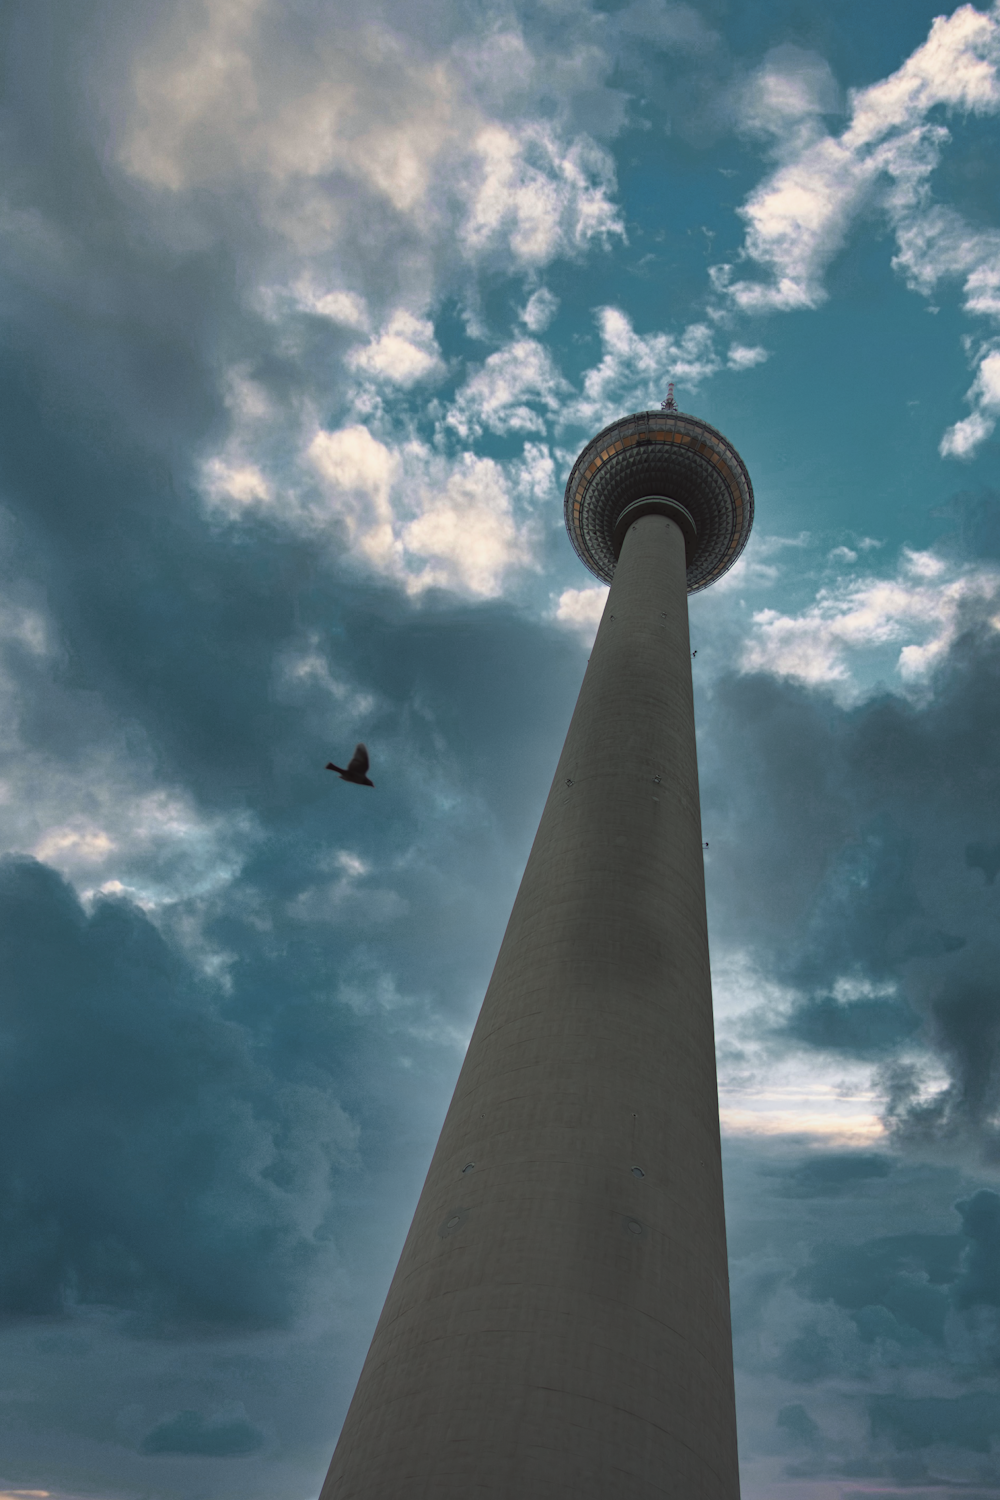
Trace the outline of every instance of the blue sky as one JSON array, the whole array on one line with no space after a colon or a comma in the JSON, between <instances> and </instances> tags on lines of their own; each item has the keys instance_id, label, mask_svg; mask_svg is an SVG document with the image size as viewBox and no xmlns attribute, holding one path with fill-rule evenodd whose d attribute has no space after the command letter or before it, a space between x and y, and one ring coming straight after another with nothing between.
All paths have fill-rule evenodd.
<instances>
[{"instance_id":1,"label":"blue sky","mask_svg":"<svg viewBox=\"0 0 1000 1500\"><path fill-rule=\"evenodd\" d=\"M576 452L603 423L666 396L722 429L747 462L758 499L754 534L736 569L691 604L745 1500L1000 1496L1000 494L996 471L1000 409L1000 10L916 3L448 4L350 6L325 0L11 0L0 7L0 699L0 1494L133 1500L305 1500L319 1490L497 951L604 600L563 534L562 489ZM363 738L376 791L360 793L323 773Z\"/></svg>"}]
</instances>

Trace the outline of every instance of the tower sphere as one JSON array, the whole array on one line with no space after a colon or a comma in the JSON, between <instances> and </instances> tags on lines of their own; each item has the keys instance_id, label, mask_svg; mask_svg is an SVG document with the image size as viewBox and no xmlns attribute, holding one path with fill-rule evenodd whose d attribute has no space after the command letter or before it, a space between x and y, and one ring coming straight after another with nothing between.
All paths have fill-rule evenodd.
<instances>
[{"instance_id":1,"label":"tower sphere","mask_svg":"<svg viewBox=\"0 0 1000 1500\"><path fill-rule=\"evenodd\" d=\"M642 514L664 512L677 521L687 540L687 593L707 588L731 567L745 547L753 521L753 489L746 469L736 450L719 432L704 421L683 413L668 410L639 412L614 421L588 443L573 466L565 493L565 518L570 540L581 561L600 579L610 584L628 525Z\"/></svg>"}]
</instances>

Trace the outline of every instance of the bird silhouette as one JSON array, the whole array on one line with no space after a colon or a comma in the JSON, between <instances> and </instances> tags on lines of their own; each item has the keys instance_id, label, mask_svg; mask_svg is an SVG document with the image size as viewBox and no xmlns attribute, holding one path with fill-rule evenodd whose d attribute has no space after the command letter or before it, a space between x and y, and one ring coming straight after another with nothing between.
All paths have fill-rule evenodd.
<instances>
[{"instance_id":1,"label":"bird silhouette","mask_svg":"<svg viewBox=\"0 0 1000 1500\"><path fill-rule=\"evenodd\" d=\"M370 764L367 750L364 744L359 743L346 769L331 763L327 764L326 769L337 772L341 778L355 784L373 787L374 783L368 778L367 773Z\"/></svg>"}]
</instances>

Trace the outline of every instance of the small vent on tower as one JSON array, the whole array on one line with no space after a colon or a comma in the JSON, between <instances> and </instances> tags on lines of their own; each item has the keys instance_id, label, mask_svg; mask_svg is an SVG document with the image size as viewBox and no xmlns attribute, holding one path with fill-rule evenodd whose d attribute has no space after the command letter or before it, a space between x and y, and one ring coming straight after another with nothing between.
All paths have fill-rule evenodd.
<instances>
[{"instance_id":1,"label":"small vent on tower","mask_svg":"<svg viewBox=\"0 0 1000 1500\"><path fill-rule=\"evenodd\" d=\"M470 1211L464 1207L458 1207L448 1214L438 1230L439 1236L443 1238L450 1236L460 1229L468 1217Z\"/></svg>"}]
</instances>

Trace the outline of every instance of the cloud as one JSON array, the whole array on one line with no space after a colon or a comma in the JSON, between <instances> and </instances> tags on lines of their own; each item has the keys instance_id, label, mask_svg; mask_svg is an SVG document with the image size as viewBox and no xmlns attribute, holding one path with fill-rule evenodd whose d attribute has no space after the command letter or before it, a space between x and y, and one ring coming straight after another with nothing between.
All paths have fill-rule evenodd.
<instances>
[{"instance_id":1,"label":"cloud","mask_svg":"<svg viewBox=\"0 0 1000 1500\"><path fill-rule=\"evenodd\" d=\"M942 437L940 448L943 457L972 458L994 430L996 417L1000 410L1000 350L992 350L981 359L975 380L966 397L976 407L971 415L949 428ZM1000 268L1000 245L997 246L998 266Z\"/></svg>"},{"instance_id":2,"label":"cloud","mask_svg":"<svg viewBox=\"0 0 1000 1500\"><path fill-rule=\"evenodd\" d=\"M884 1309L895 1322L939 1343L943 1342L949 1303L947 1287L957 1279L962 1244L959 1235L930 1235L912 1234L879 1238L859 1245L828 1245L814 1251L810 1262L794 1278L796 1287L815 1302L830 1301L852 1313L862 1339L869 1340L880 1327L891 1328L892 1324L873 1316L875 1309Z\"/></svg>"},{"instance_id":3,"label":"cloud","mask_svg":"<svg viewBox=\"0 0 1000 1500\"><path fill-rule=\"evenodd\" d=\"M560 303L559 299L547 287L540 287L532 294L520 315L522 320L531 333L538 334L545 331L557 313Z\"/></svg>"},{"instance_id":4,"label":"cloud","mask_svg":"<svg viewBox=\"0 0 1000 1500\"><path fill-rule=\"evenodd\" d=\"M464 442L479 436L485 430L502 435L513 433L546 433L547 422L558 410L570 387L557 371L546 348L535 339L518 339L488 357L483 366L468 378L457 394L445 420Z\"/></svg>"},{"instance_id":5,"label":"cloud","mask_svg":"<svg viewBox=\"0 0 1000 1500\"><path fill-rule=\"evenodd\" d=\"M440 350L437 344L432 323L400 308L389 319L383 331L367 345L353 352L348 359L348 367L386 382L405 388L439 373L442 369Z\"/></svg>"},{"instance_id":6,"label":"cloud","mask_svg":"<svg viewBox=\"0 0 1000 1500\"><path fill-rule=\"evenodd\" d=\"M820 116L842 113L843 104L840 90L827 62L818 55L791 44L784 44L772 49L746 83L738 102L738 121L743 130L767 138L785 137L789 131L812 130Z\"/></svg>"},{"instance_id":7,"label":"cloud","mask_svg":"<svg viewBox=\"0 0 1000 1500\"><path fill-rule=\"evenodd\" d=\"M765 671L815 686L851 686L852 665L866 652L892 648L900 685L921 685L942 663L969 619L993 619L1000 590L1000 573L993 567L954 563L932 552L905 551L895 578L855 577L819 591L815 601L797 615L784 615L770 608L754 614L755 631L745 646L742 663L744 671Z\"/></svg>"},{"instance_id":8,"label":"cloud","mask_svg":"<svg viewBox=\"0 0 1000 1500\"><path fill-rule=\"evenodd\" d=\"M464 453L453 464L438 459L417 443L400 456L372 437L366 428L357 426L334 433L318 432L309 448L309 457L322 483L323 508L311 518L326 523L335 518L345 525L350 550L379 574L400 581L411 595L436 587L488 598L500 594L507 573L533 567L530 523L518 524L513 511L509 483L499 463Z\"/></svg>"},{"instance_id":9,"label":"cloud","mask_svg":"<svg viewBox=\"0 0 1000 1500\"><path fill-rule=\"evenodd\" d=\"M481 597L496 597L501 591L505 574L510 570L533 566L529 526L518 527L512 512L508 490L501 469L494 461L466 455L448 476L443 488L426 494L421 514L403 528L402 535L407 552L428 562L416 578L415 588L461 588Z\"/></svg>"},{"instance_id":10,"label":"cloud","mask_svg":"<svg viewBox=\"0 0 1000 1500\"><path fill-rule=\"evenodd\" d=\"M727 358L727 366L731 369L739 371L753 368L765 362L770 356L770 352L760 346L748 346L737 344L732 344L729 350Z\"/></svg>"},{"instance_id":11,"label":"cloud","mask_svg":"<svg viewBox=\"0 0 1000 1500\"><path fill-rule=\"evenodd\" d=\"M776 1418L776 1425L788 1434L793 1443L810 1447L821 1446L819 1426L809 1415L801 1402L782 1407Z\"/></svg>"},{"instance_id":12,"label":"cloud","mask_svg":"<svg viewBox=\"0 0 1000 1500\"><path fill-rule=\"evenodd\" d=\"M1000 646L987 591L971 603L917 697L870 681L864 692L835 698L794 674L763 672L717 681L700 720L701 787L712 896L713 947L724 1105L743 1109L738 1088L796 1118L794 1102L845 1085L841 1114L846 1122L865 1106L900 1151L940 1160L994 1160L1000 1135L1000 1010L993 931L995 889L986 880L1000 816L988 766L996 727L995 679ZM931 582L946 587L965 566L951 558ZM737 744L741 755L726 755L720 747Z\"/></svg>"},{"instance_id":13,"label":"cloud","mask_svg":"<svg viewBox=\"0 0 1000 1500\"><path fill-rule=\"evenodd\" d=\"M968 1450L973 1453L991 1454L995 1438L1000 1437L1000 1398L991 1392L977 1391L952 1398L879 1396L872 1399L869 1410L873 1437L877 1440L886 1438L897 1451L913 1451L940 1445Z\"/></svg>"},{"instance_id":14,"label":"cloud","mask_svg":"<svg viewBox=\"0 0 1000 1500\"><path fill-rule=\"evenodd\" d=\"M568 588L561 593L556 605L555 618L559 624L579 632L589 643L594 639L603 613L609 592L607 586L598 584L580 589Z\"/></svg>"},{"instance_id":15,"label":"cloud","mask_svg":"<svg viewBox=\"0 0 1000 1500\"><path fill-rule=\"evenodd\" d=\"M847 123L838 135L829 133L822 117L837 107L836 89L824 62L787 45L772 53L747 85L742 102L743 128L772 139L776 168L748 197L740 211L747 227L740 262L753 262L768 274L764 281L737 277L737 263L719 264L712 272L715 289L730 306L752 313L814 309L826 299L825 273L860 218L873 212L885 217L896 235L897 251L892 263L914 290L928 296L944 278L964 277L964 306L969 313L996 318L1000 313L1000 233L973 228L953 209L930 200L930 179L951 136L932 116L935 109L973 116L1000 112L1000 14L995 7L984 13L967 4L934 19L926 41L890 77L851 93ZM993 347L988 345L969 396L974 414L949 428L940 442L942 456L970 458L991 433L1000 403L1000 388L992 370Z\"/></svg>"},{"instance_id":16,"label":"cloud","mask_svg":"<svg viewBox=\"0 0 1000 1500\"><path fill-rule=\"evenodd\" d=\"M207 5L184 4L153 29L129 78L125 127L117 143L118 161L131 176L157 192L194 198L201 190L243 184L263 225L309 259L337 244L357 241L359 193L394 241L403 225L435 254L449 237L466 258L500 257L518 266L537 267L622 234L621 216L613 202L614 170L610 156L584 131L566 131L541 108L547 80L519 31L493 36L492 71L482 67L482 42L474 35L432 39L435 27L418 27L412 37L404 13L380 20L336 13L336 24L305 23L297 47L285 27L280 48L272 45L281 11L267 0L213 0ZM579 80L582 87L600 85L610 63L597 52L598 76ZM538 97L538 114L524 111L525 82ZM502 55L513 65L496 67Z\"/></svg>"},{"instance_id":17,"label":"cloud","mask_svg":"<svg viewBox=\"0 0 1000 1500\"><path fill-rule=\"evenodd\" d=\"M341 1107L316 1084L277 1082L244 1028L222 1018L210 988L135 907L124 901L100 901L88 916L69 887L52 871L32 861L6 859L0 866L0 918L7 969L2 1021L8 1044L0 1163L0 1214L5 1226L0 1266L0 1304L6 1315L57 1315L78 1304L103 1303L132 1311L154 1326L198 1322L248 1328L287 1323L298 1311L303 1266L323 1258L319 1228L328 1209L331 1170L350 1161L357 1132Z\"/></svg>"},{"instance_id":18,"label":"cloud","mask_svg":"<svg viewBox=\"0 0 1000 1500\"><path fill-rule=\"evenodd\" d=\"M358 424L334 432L320 431L314 437L307 450L307 456L322 484L329 514L335 515L346 526L348 546L379 571L390 573L402 571L402 547L395 530L395 514L389 497L401 467L400 458Z\"/></svg>"},{"instance_id":19,"label":"cloud","mask_svg":"<svg viewBox=\"0 0 1000 1500\"><path fill-rule=\"evenodd\" d=\"M806 1198L835 1196L854 1189L857 1183L867 1181L880 1181L889 1176L892 1170L892 1162L883 1155L856 1152L847 1154L819 1154L805 1158L795 1167L784 1174L785 1182L783 1190L789 1196Z\"/></svg>"},{"instance_id":20,"label":"cloud","mask_svg":"<svg viewBox=\"0 0 1000 1500\"><path fill-rule=\"evenodd\" d=\"M622 412L659 406L664 398L668 381L675 380L693 388L722 367L715 349L713 330L707 323L691 324L678 338L668 333L636 334L629 317L620 309L604 306L596 313L603 353L599 363L584 373L582 395L566 407L563 420L590 429L600 427Z\"/></svg>"},{"instance_id":21,"label":"cloud","mask_svg":"<svg viewBox=\"0 0 1000 1500\"><path fill-rule=\"evenodd\" d=\"M474 140L470 210L460 231L460 240L468 256L482 255L501 245L523 267L545 266L558 255L571 256L583 252L593 240L606 244L611 238L625 235L620 213L611 201L615 180L612 157L585 136L567 144L561 142L549 126L538 123L515 130L494 125L483 129Z\"/></svg>"},{"instance_id":22,"label":"cloud","mask_svg":"<svg viewBox=\"0 0 1000 1500\"><path fill-rule=\"evenodd\" d=\"M741 211L748 225L744 256L771 271L771 282L731 281L732 267L720 267L718 284L736 305L751 312L816 307L826 296L821 279L858 215L876 198L901 237L901 269L915 266L914 249L929 206L925 186L949 134L943 128L926 123L929 112L939 106L967 113L995 113L1000 107L996 63L1000 50L997 16L962 5L949 17L936 17L927 39L891 77L851 94L848 123L839 137L829 135L819 120L824 104L830 104L830 84L819 62L783 51L764 65L748 93L747 124L775 135L779 166L751 195ZM934 269L923 259L924 285L932 285L952 264Z\"/></svg>"},{"instance_id":23,"label":"cloud","mask_svg":"<svg viewBox=\"0 0 1000 1500\"><path fill-rule=\"evenodd\" d=\"M140 1444L140 1451L146 1455L180 1454L222 1458L247 1456L259 1450L264 1444L264 1435L243 1416L224 1414L206 1420L199 1412L186 1410L162 1421L147 1434Z\"/></svg>"},{"instance_id":24,"label":"cloud","mask_svg":"<svg viewBox=\"0 0 1000 1500\"><path fill-rule=\"evenodd\" d=\"M893 996L883 997L877 996L844 1000L832 995L809 996L794 1007L778 1027L778 1034L798 1043L828 1051L843 1052L861 1057L873 1057L897 1051L920 1028L920 1019L905 1002Z\"/></svg>"},{"instance_id":25,"label":"cloud","mask_svg":"<svg viewBox=\"0 0 1000 1500\"><path fill-rule=\"evenodd\" d=\"M812 1324L783 1347L776 1361L777 1373L784 1379L797 1385L814 1383L832 1374L837 1368L837 1361L832 1341Z\"/></svg>"},{"instance_id":26,"label":"cloud","mask_svg":"<svg viewBox=\"0 0 1000 1500\"><path fill-rule=\"evenodd\" d=\"M306 281L301 283L293 289L299 305L306 310L339 325L364 332L369 329L370 317L364 298L355 292L344 290L319 291ZM422 336L425 330L421 324L418 330ZM396 317L407 315L398 313Z\"/></svg>"}]
</instances>

